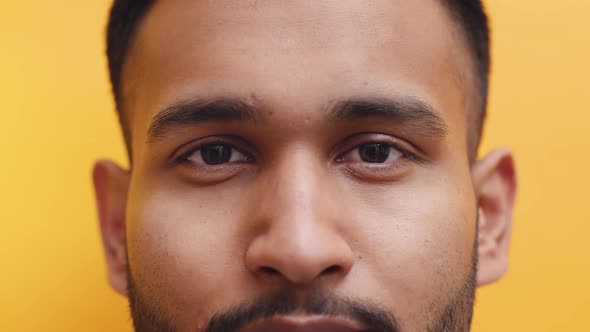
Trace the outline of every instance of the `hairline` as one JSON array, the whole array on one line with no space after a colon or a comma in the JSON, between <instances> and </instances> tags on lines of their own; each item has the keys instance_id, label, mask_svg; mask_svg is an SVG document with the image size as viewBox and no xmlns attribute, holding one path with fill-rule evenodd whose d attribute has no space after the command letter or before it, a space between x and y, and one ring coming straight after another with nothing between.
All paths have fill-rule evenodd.
<instances>
[{"instance_id":1,"label":"hairline","mask_svg":"<svg viewBox=\"0 0 590 332\"><path fill-rule=\"evenodd\" d=\"M473 44L467 31L468 24L451 0L437 0L444 9L453 29L459 38L458 43L461 47L461 52L468 52L466 57L467 62L466 66L456 65L457 70L455 74L459 80L464 80L463 85L468 88L465 100L465 120L467 124L466 136L469 162L473 163L477 156L478 149L483 133L483 127L487 113L487 102L489 90L489 61L487 65L487 71L482 71L476 48ZM155 3L155 0L145 0L147 4L134 23L130 34L122 52L118 76L111 74L111 80L115 101L115 105L128 154L128 158L131 164L132 158L132 145L129 114L125 109L124 87L129 79L125 79L128 65L129 56L136 44L138 34L147 14ZM489 48L489 40L487 41L488 60L491 58ZM489 37L489 28L487 22L484 23ZM113 6L119 1L115 0ZM484 12L485 20L487 16Z\"/></svg>"}]
</instances>

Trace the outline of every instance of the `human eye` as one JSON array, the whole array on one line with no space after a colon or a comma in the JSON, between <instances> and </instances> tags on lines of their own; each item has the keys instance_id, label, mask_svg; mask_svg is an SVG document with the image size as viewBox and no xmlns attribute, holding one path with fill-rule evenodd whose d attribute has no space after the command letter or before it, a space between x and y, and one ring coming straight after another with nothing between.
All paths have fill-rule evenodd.
<instances>
[{"instance_id":1,"label":"human eye","mask_svg":"<svg viewBox=\"0 0 590 332\"><path fill-rule=\"evenodd\" d=\"M390 136L381 134L374 134L370 135L364 135L351 139L353 140L344 146L348 147L336 159L337 164L344 168L355 176L363 179L380 181L393 180L406 174L411 170L413 166L420 163L420 160L412 145L408 143Z\"/></svg>"},{"instance_id":2,"label":"human eye","mask_svg":"<svg viewBox=\"0 0 590 332\"><path fill-rule=\"evenodd\" d=\"M192 150L182 157L181 161L188 162L198 166L212 166L233 163L247 162L251 159L249 156L229 144L221 143L210 143L206 144L203 144Z\"/></svg>"},{"instance_id":3,"label":"human eye","mask_svg":"<svg viewBox=\"0 0 590 332\"><path fill-rule=\"evenodd\" d=\"M394 163L405 157L404 151L390 144L381 142L367 142L359 145L349 151L339 158L340 162L352 161L355 162L361 162L375 164Z\"/></svg>"},{"instance_id":4,"label":"human eye","mask_svg":"<svg viewBox=\"0 0 590 332\"><path fill-rule=\"evenodd\" d=\"M248 152L247 144L241 140L233 138L221 138L209 137L204 139L189 143L179 149L174 155L173 160L182 177L187 179L191 182L206 184L220 182L227 180L241 173L254 163L254 157L253 153Z\"/></svg>"}]
</instances>

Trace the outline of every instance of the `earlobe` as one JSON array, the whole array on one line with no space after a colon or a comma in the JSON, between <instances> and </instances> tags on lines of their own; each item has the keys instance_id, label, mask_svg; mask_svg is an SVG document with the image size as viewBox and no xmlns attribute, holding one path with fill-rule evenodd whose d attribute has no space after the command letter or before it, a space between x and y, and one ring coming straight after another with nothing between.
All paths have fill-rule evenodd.
<instances>
[{"instance_id":1,"label":"earlobe","mask_svg":"<svg viewBox=\"0 0 590 332\"><path fill-rule=\"evenodd\" d=\"M123 169L111 161L105 160L100 160L95 163L92 174L96 197L99 222L107 264L109 281L112 287L118 292L124 295L127 295L127 262L125 236L125 214L130 176L129 172Z\"/></svg>"},{"instance_id":2,"label":"earlobe","mask_svg":"<svg viewBox=\"0 0 590 332\"><path fill-rule=\"evenodd\" d=\"M514 161L511 153L507 150L499 149L492 152L475 164L472 171L478 206L479 227L478 234L478 259L479 263L477 281L479 286L491 283L499 279L505 274L508 264L508 249L512 224L514 203L517 185Z\"/></svg>"}]
</instances>

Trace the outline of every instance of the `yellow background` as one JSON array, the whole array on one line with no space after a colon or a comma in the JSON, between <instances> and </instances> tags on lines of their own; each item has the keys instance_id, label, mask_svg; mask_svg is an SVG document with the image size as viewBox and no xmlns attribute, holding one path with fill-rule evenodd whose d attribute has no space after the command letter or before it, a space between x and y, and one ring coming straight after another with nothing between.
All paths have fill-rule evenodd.
<instances>
[{"instance_id":1,"label":"yellow background","mask_svg":"<svg viewBox=\"0 0 590 332\"><path fill-rule=\"evenodd\" d=\"M90 178L90 169L94 158L107 156L125 164L125 154L111 99L104 55L104 29L109 0L0 1L0 331L130 331L130 322L126 301L108 288ZM494 33L493 70L489 118L482 153L496 146L509 146L515 151L520 179L509 272L503 281L480 290L475 313L474 332L520 331L590 331L590 103L590 0L487 0Z\"/></svg>"}]
</instances>

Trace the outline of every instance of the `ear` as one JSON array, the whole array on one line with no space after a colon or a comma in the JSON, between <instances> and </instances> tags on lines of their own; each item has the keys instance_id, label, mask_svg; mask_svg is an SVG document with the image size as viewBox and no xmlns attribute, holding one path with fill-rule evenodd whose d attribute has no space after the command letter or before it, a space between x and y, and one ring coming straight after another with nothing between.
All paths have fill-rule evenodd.
<instances>
[{"instance_id":1,"label":"ear","mask_svg":"<svg viewBox=\"0 0 590 332\"><path fill-rule=\"evenodd\" d=\"M477 284L480 286L494 282L501 278L506 272L508 265L508 249L512 224L514 203L517 184L515 168L513 157L509 150L499 149L492 152L473 166L473 178L478 204L479 225L478 246L478 261Z\"/></svg>"},{"instance_id":2,"label":"ear","mask_svg":"<svg viewBox=\"0 0 590 332\"><path fill-rule=\"evenodd\" d=\"M127 271L126 266L127 262L125 232L125 214L130 176L129 172L123 169L111 161L105 160L100 160L95 163L92 174L96 197L100 228L105 252L108 270L108 278L111 285L116 291L126 296L127 294Z\"/></svg>"}]
</instances>

